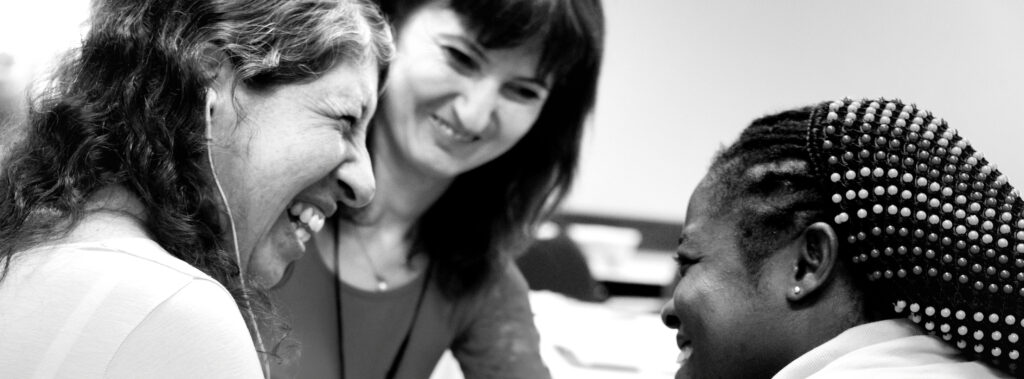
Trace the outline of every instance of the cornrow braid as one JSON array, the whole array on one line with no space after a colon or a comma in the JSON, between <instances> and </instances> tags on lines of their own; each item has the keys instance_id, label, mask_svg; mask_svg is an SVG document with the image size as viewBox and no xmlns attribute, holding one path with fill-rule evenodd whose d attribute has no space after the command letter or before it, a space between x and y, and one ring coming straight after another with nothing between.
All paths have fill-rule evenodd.
<instances>
[{"instance_id":1,"label":"cornrow braid","mask_svg":"<svg viewBox=\"0 0 1024 379\"><path fill-rule=\"evenodd\" d=\"M712 191L718 197L712 200L715 211L741 215L738 225L740 246L747 260L749 273L756 276L765 258L809 224L824 219L824 208L830 205L822 194L819 181L814 178L806 147L808 124L812 108L787 111L758 119L745 129L737 141L716 156L709 171L709 177L719 191Z\"/></svg>"}]
</instances>

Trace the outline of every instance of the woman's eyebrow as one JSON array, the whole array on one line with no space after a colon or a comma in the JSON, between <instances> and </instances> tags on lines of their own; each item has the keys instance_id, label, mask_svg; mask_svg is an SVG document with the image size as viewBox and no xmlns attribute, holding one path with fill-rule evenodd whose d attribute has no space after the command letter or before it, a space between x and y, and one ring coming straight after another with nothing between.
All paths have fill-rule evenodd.
<instances>
[{"instance_id":1,"label":"woman's eyebrow","mask_svg":"<svg viewBox=\"0 0 1024 379\"><path fill-rule=\"evenodd\" d=\"M332 110L350 114L358 119L362 119L367 112L371 98L376 91L365 88L357 87L339 87L334 90L332 94L325 98L327 104Z\"/></svg>"}]
</instances>

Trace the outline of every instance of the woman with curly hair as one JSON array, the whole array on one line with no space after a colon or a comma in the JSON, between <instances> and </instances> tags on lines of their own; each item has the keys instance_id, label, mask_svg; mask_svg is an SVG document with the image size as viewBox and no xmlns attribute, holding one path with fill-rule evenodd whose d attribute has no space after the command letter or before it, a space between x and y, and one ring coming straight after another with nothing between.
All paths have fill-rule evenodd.
<instances>
[{"instance_id":1,"label":"woman with curly hair","mask_svg":"<svg viewBox=\"0 0 1024 379\"><path fill-rule=\"evenodd\" d=\"M8 154L0 176L0 358L0 377L153 378L262 376L259 354L272 355L279 336L258 333L271 311L260 288L277 284L287 264L301 257L310 238L341 203L350 209L364 206L371 198L375 188L364 137L392 49L390 32L374 5L349 0L245 1L102 0L94 4L90 29L80 48L70 53L24 125L24 137Z\"/></svg>"}]
</instances>

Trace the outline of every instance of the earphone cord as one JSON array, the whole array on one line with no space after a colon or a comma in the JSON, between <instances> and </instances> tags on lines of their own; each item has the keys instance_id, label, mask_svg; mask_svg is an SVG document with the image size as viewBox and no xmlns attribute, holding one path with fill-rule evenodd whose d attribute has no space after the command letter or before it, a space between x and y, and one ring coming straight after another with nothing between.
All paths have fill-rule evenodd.
<instances>
[{"instance_id":1,"label":"earphone cord","mask_svg":"<svg viewBox=\"0 0 1024 379\"><path fill-rule=\"evenodd\" d=\"M241 261L238 240L233 215L215 169L211 150L209 147L213 140L211 114L208 113L206 122L207 146L207 156L214 183L223 202L227 213L231 230L233 247L239 271L239 278L244 294L246 283L245 272L245 268L241 267ZM262 339L254 312L247 293L244 298L245 302L246 311L251 323L257 346L259 352L265 352L265 346ZM270 379L271 376L268 359L261 359L261 363L266 379Z\"/></svg>"}]
</instances>

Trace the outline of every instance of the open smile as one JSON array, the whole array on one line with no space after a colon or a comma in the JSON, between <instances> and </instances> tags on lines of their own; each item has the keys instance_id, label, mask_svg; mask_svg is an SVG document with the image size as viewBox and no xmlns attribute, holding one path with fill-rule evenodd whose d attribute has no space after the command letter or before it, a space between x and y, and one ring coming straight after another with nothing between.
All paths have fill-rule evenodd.
<instances>
[{"instance_id":1,"label":"open smile","mask_svg":"<svg viewBox=\"0 0 1024 379\"><path fill-rule=\"evenodd\" d=\"M451 123L444 120L437 116L432 114L429 118L431 125L441 132L442 134L455 141L465 143L473 142L479 140L480 136L474 134L456 123Z\"/></svg>"},{"instance_id":2,"label":"open smile","mask_svg":"<svg viewBox=\"0 0 1024 379\"><path fill-rule=\"evenodd\" d=\"M295 238L305 252L305 245L311 238L315 234L322 230L325 223L326 216L324 211L315 205L299 201L295 201L288 209L288 215Z\"/></svg>"},{"instance_id":3,"label":"open smile","mask_svg":"<svg viewBox=\"0 0 1024 379\"><path fill-rule=\"evenodd\" d=\"M680 352L677 358L676 362L680 364L686 363L686 362L693 353L693 348L691 342L686 342L678 346L680 347Z\"/></svg>"},{"instance_id":4,"label":"open smile","mask_svg":"<svg viewBox=\"0 0 1024 379\"><path fill-rule=\"evenodd\" d=\"M680 351L676 362L682 364L686 362L693 353L692 341L688 340L686 337L681 334L677 334L677 346L679 347Z\"/></svg>"}]
</instances>

